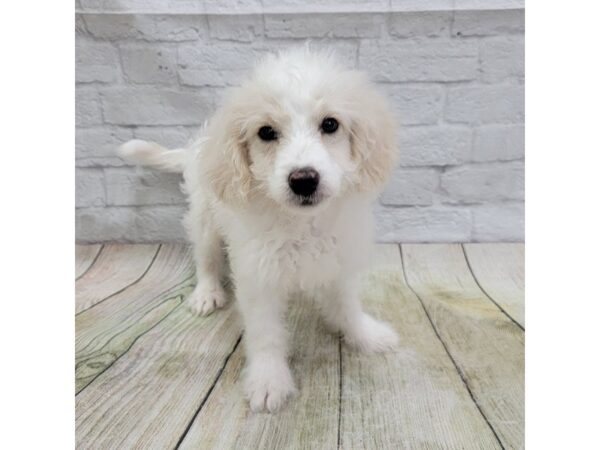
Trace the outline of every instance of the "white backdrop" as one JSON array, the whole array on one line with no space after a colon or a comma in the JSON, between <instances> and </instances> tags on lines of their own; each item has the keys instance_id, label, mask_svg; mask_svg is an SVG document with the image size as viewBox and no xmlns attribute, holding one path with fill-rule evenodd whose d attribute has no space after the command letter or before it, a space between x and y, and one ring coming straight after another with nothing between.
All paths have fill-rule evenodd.
<instances>
[{"instance_id":1,"label":"white backdrop","mask_svg":"<svg viewBox=\"0 0 600 450\"><path fill-rule=\"evenodd\" d=\"M78 242L184 240L180 219L186 204L178 188L179 176L154 173L129 167L113 155L117 145L134 137L156 141L169 146L182 146L215 108L223 89L236 83L263 53L310 39L318 45L334 46L348 65L366 70L392 102L400 120L400 165L376 208L378 240L409 242L455 241L518 241L523 239L524 157L524 12L519 1L394 2L374 0L363 2L320 1L318 9L309 2L240 1L215 2L79 0L76 18L76 225Z\"/></svg>"}]
</instances>

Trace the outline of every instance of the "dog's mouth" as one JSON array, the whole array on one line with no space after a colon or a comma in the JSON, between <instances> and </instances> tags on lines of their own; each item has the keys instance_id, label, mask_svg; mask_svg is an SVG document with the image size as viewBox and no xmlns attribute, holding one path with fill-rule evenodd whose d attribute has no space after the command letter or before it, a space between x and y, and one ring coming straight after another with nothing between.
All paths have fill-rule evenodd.
<instances>
[{"instance_id":1,"label":"dog's mouth","mask_svg":"<svg viewBox=\"0 0 600 450\"><path fill-rule=\"evenodd\" d=\"M317 193L313 194L309 196L293 195L290 196L290 202L292 205L302 209L309 209L318 205L324 200L324 196L317 192Z\"/></svg>"},{"instance_id":2,"label":"dog's mouth","mask_svg":"<svg viewBox=\"0 0 600 450\"><path fill-rule=\"evenodd\" d=\"M300 200L300 206L313 206L316 202L317 204L317 200L309 197L301 197Z\"/></svg>"}]
</instances>

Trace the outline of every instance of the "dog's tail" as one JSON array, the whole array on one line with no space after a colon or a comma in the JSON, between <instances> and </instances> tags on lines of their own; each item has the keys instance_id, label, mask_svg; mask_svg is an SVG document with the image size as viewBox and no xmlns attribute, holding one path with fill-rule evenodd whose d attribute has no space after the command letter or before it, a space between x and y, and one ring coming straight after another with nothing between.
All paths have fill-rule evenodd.
<instances>
[{"instance_id":1,"label":"dog's tail","mask_svg":"<svg viewBox=\"0 0 600 450\"><path fill-rule=\"evenodd\" d=\"M170 150L163 147L157 143L134 139L120 146L117 150L117 154L126 161L139 165L145 166L159 170L169 172L181 173L183 172L188 150L182 148Z\"/></svg>"}]
</instances>

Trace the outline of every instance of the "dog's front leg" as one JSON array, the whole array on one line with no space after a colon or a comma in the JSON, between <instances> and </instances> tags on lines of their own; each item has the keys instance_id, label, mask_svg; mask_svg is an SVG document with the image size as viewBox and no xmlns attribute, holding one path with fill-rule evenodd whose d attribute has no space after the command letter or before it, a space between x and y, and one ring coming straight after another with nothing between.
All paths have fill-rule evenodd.
<instances>
[{"instance_id":1,"label":"dog's front leg","mask_svg":"<svg viewBox=\"0 0 600 450\"><path fill-rule=\"evenodd\" d=\"M286 300L274 289L267 289L256 286L256 280L244 281L237 279L237 298L244 324L244 339L247 360L243 380L245 394L249 402L251 410L256 412L265 410L273 412L280 408L291 395L295 393L294 381L287 360L287 334L285 326L285 316Z\"/></svg>"},{"instance_id":2,"label":"dog's front leg","mask_svg":"<svg viewBox=\"0 0 600 450\"><path fill-rule=\"evenodd\" d=\"M317 297L323 317L327 325L335 331L341 333L345 342L351 346L365 352L381 352L390 350L398 343L398 337L395 331L386 323L375 318L363 311L359 297L359 287L356 276L337 280L320 291Z\"/></svg>"}]
</instances>

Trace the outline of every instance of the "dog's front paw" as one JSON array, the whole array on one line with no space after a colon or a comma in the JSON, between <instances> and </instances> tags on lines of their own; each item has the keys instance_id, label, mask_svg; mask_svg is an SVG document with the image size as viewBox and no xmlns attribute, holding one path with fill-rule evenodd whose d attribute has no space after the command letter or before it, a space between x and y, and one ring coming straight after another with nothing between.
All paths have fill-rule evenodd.
<instances>
[{"instance_id":1,"label":"dog's front paw","mask_svg":"<svg viewBox=\"0 0 600 450\"><path fill-rule=\"evenodd\" d=\"M215 309L223 307L227 301L226 295L221 285L217 282L199 281L193 292L192 292L187 299L187 306L195 315L206 316L212 313Z\"/></svg>"},{"instance_id":2,"label":"dog's front paw","mask_svg":"<svg viewBox=\"0 0 600 450\"><path fill-rule=\"evenodd\" d=\"M250 409L254 412L260 412L267 411L272 413L280 409L290 397L297 393L291 372L286 363L280 363L260 365L255 363L246 369L244 384L244 391L249 403Z\"/></svg>"},{"instance_id":3,"label":"dog's front paw","mask_svg":"<svg viewBox=\"0 0 600 450\"><path fill-rule=\"evenodd\" d=\"M375 353L388 351L394 349L398 343L398 335L389 325L384 322L375 319L368 314L364 314L359 326L351 330L348 330L344 335L344 341L349 345L357 349L366 353Z\"/></svg>"}]
</instances>

